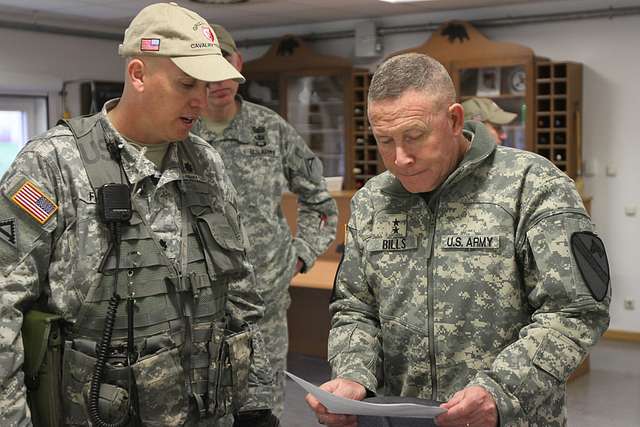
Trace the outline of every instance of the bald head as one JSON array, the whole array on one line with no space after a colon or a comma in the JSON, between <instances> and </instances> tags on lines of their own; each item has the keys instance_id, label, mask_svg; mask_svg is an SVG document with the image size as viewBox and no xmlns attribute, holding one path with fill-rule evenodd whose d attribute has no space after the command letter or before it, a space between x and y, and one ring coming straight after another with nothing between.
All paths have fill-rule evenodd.
<instances>
[{"instance_id":1,"label":"bald head","mask_svg":"<svg viewBox=\"0 0 640 427\"><path fill-rule=\"evenodd\" d=\"M424 54L409 53L392 57L382 63L376 71L370 85L368 95L368 102L397 99L405 93L412 90L414 91L423 92L431 98L440 102L445 106L455 102L456 94L452 80L444 66L434 59Z\"/></svg>"}]
</instances>

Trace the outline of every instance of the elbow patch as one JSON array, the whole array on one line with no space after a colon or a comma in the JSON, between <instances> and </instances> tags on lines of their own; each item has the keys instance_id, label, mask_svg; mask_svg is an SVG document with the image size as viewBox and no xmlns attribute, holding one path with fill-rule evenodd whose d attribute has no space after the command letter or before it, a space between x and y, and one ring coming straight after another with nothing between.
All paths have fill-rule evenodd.
<instances>
[{"instance_id":1,"label":"elbow patch","mask_svg":"<svg viewBox=\"0 0 640 427\"><path fill-rule=\"evenodd\" d=\"M584 354L582 350L571 340L559 334L548 334L544 339L534 357L532 363L555 378L558 382L565 382L573 370L579 365L583 358Z\"/></svg>"}]
</instances>

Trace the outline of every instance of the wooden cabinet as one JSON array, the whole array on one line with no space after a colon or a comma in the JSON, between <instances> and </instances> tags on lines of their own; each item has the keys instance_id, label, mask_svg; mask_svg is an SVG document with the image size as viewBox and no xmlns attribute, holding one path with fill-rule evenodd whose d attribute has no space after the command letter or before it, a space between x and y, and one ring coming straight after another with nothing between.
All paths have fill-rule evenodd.
<instances>
[{"instance_id":1,"label":"wooden cabinet","mask_svg":"<svg viewBox=\"0 0 640 427\"><path fill-rule=\"evenodd\" d=\"M422 45L394 53L394 55L412 52L424 53L440 61L451 74L460 102L475 96L492 98L503 110L517 113L517 118L510 124L503 127L508 135L504 145L535 152L549 159L572 178L580 177L581 146L582 65L574 62L555 62L536 57L532 49L518 44L490 41L469 23L462 21L453 21L444 24L434 31L429 39ZM352 143L353 160L346 167L355 171L349 188L357 188L374 175L384 170L375 150L375 141L366 122L366 100L369 80L365 73L354 74L353 99L364 99L364 119L360 120L354 115L354 133Z\"/></svg>"},{"instance_id":2,"label":"wooden cabinet","mask_svg":"<svg viewBox=\"0 0 640 427\"><path fill-rule=\"evenodd\" d=\"M356 189L362 187L366 181L385 170L382 160L378 157L376 142L369 125L367 115L367 96L371 75L368 70L354 70L352 74L353 102L353 119L352 128L353 130L349 145L347 149L348 155L347 157L348 163L345 189Z\"/></svg>"},{"instance_id":3,"label":"wooden cabinet","mask_svg":"<svg viewBox=\"0 0 640 427\"><path fill-rule=\"evenodd\" d=\"M536 63L535 96L535 120L534 151L550 160L560 169L573 178L581 175L581 127L582 95L582 64L570 62L550 62L541 60Z\"/></svg>"},{"instance_id":4,"label":"wooden cabinet","mask_svg":"<svg viewBox=\"0 0 640 427\"><path fill-rule=\"evenodd\" d=\"M352 63L347 59L334 56L320 55L314 52L299 38L288 35L277 41L264 56L244 64L243 73L247 80L241 87L240 92L245 99L268 107L280 113L300 134L323 163L325 176L345 176L348 172L346 166L348 155L346 148L352 134Z\"/></svg>"},{"instance_id":5,"label":"wooden cabinet","mask_svg":"<svg viewBox=\"0 0 640 427\"><path fill-rule=\"evenodd\" d=\"M533 50L527 47L513 43L490 41L467 21L452 21L442 25L432 33L431 37L422 45L396 53L418 52L426 54L436 59L446 67L452 78L460 102L475 96L490 98L504 110L518 114L517 118L510 124L503 127L507 134L507 140L502 144L512 147L529 150L533 149L534 86L535 58Z\"/></svg>"},{"instance_id":6,"label":"wooden cabinet","mask_svg":"<svg viewBox=\"0 0 640 427\"><path fill-rule=\"evenodd\" d=\"M331 192L337 203L338 211L338 223L336 239L323 254L319 256L312 268L306 274L298 274L292 279L290 291L291 303L288 313L289 335L289 351L322 358L327 358L327 343L330 325L329 310L329 304L335 277L344 246L345 228L350 215L350 202L353 192L347 191ZM284 193L282 201L282 208L292 232L295 236L297 219L297 195L290 193Z\"/></svg>"}]
</instances>

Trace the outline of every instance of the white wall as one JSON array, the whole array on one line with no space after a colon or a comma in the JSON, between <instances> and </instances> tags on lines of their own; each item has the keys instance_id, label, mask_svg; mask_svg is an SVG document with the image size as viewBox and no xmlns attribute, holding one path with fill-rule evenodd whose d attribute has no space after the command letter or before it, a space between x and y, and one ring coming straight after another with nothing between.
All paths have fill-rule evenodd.
<instances>
[{"instance_id":1,"label":"white wall","mask_svg":"<svg viewBox=\"0 0 640 427\"><path fill-rule=\"evenodd\" d=\"M640 149L636 130L640 89L640 16L635 15L621 18L569 21L486 29L482 30L490 39L519 43L533 48L537 54L556 60L569 60L584 63L584 124L583 128L584 158L594 175L585 179L586 192L593 196L592 217L607 245L612 275L613 292L611 329L640 332L640 295L639 270L640 215L629 217L624 215L624 206L631 205L640 208ZM122 80L122 60L116 55L117 42L0 29L0 93L34 93L50 95L50 120L53 124L61 115L59 92L63 81L77 79ZM573 11L579 8L598 9L614 6L638 5L638 1L619 1L575 0L518 6L389 18L378 21L379 27L439 22L451 19L465 19L469 20L549 13L560 10ZM285 27L233 32L237 40L282 35L286 33L302 34L350 29L354 29L354 20L323 25ZM429 37L429 33L412 33L383 37L384 51L380 58L354 61L357 65L374 69L381 58L395 51L421 44ZM317 52L353 57L353 38L314 43L313 47ZM243 50L247 61L265 53L268 45ZM623 298L634 298L636 311L624 311ZM76 93L70 103L74 114L80 109ZM605 171L607 164L617 170L616 176L606 176Z\"/></svg>"},{"instance_id":2,"label":"white wall","mask_svg":"<svg viewBox=\"0 0 640 427\"><path fill-rule=\"evenodd\" d=\"M539 55L560 60L570 60L583 63L583 155L591 176L585 179L586 193L593 196L592 217L607 246L612 276L613 295L611 309L612 319L610 329L640 332L640 251L637 246L640 241L640 216L625 216L624 207L630 205L640 209L640 147L637 134L638 106L640 98L640 15L623 18L588 20L497 29L485 32L492 39L517 42L531 47ZM636 303L636 311L623 310L624 298L633 298ZM615 176L606 176L607 165L618 171Z\"/></svg>"},{"instance_id":3,"label":"white wall","mask_svg":"<svg viewBox=\"0 0 640 427\"><path fill-rule=\"evenodd\" d=\"M583 157L591 175L585 179L586 194L592 196L592 218L607 247L612 277L613 295L611 307L611 329L635 332L640 332L640 212L632 217L624 215L624 206L634 206L640 211L640 146L637 142L640 92L640 14L624 17L577 20L492 28L480 30L490 39L517 43L531 47L537 55L548 57L553 60L582 62L584 66L583 85ZM378 27L440 22L451 19L464 19L468 20L548 13L563 9L571 12L579 2L555 2L555 5L532 5L498 9L486 8L470 11L390 18L377 21ZM367 60L355 59L354 63L374 70L381 59L393 52L422 44L429 36L427 32L386 36L383 39L384 50L380 58ZM323 28L316 26L296 26L236 32L236 39L278 36L287 33L302 34L353 29L353 22L344 22ZM354 39L340 39L313 43L313 48L320 53L339 55L354 58ZM267 45L243 50L247 60L260 56L266 51ZM611 2L582 1L581 6L593 9L607 8ZM624 298L634 298L636 307L634 311L623 310ZM617 172L615 176L606 176L606 166L613 166ZM627 6L634 2L616 2L615 6Z\"/></svg>"},{"instance_id":4,"label":"white wall","mask_svg":"<svg viewBox=\"0 0 640 427\"><path fill-rule=\"evenodd\" d=\"M117 54L117 42L111 41L6 29L0 29L0 94L28 94L47 95L49 99L49 122L52 126L62 115L61 92L63 81L79 79L109 80L122 81L123 75L123 62ZM77 83L69 86L69 110L74 115L78 114L80 109L78 89Z\"/></svg>"}]
</instances>

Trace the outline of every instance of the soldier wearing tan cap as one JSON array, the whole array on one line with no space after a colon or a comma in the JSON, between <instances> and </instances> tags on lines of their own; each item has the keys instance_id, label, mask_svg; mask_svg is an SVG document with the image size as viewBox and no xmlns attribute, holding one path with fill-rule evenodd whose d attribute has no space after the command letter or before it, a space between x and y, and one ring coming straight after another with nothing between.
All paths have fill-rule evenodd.
<instances>
[{"instance_id":1,"label":"soldier wearing tan cap","mask_svg":"<svg viewBox=\"0 0 640 427\"><path fill-rule=\"evenodd\" d=\"M210 83L223 80L244 81L242 75L223 58L216 34L200 15L169 2L146 6L131 22L118 53L126 58L123 97L107 102L99 115L68 120L28 142L0 182L0 402L0 426L14 425L175 426L217 426L232 413L237 426L278 426L278 420L271 412L271 372L263 341L254 324L262 317L263 305L248 258L236 193L218 153L209 144L188 132L206 107Z\"/></svg>"},{"instance_id":2,"label":"soldier wearing tan cap","mask_svg":"<svg viewBox=\"0 0 640 427\"><path fill-rule=\"evenodd\" d=\"M284 410L285 371L288 346L287 311L290 303L289 286L293 275L309 270L318 256L324 252L335 236L337 221L337 210L335 202L327 190L320 161L293 127L274 111L243 99L237 94L239 82L230 79L210 84L208 109L192 131L209 142L220 153L234 186L241 191L238 204L244 215L245 225L251 244L247 252L255 269L258 287L265 299L265 314L259 325L265 339L274 375L274 413L279 416ZM242 58L230 33L221 26L213 25L224 55L232 65L240 71L242 67ZM287 190L298 195L297 233L294 239L280 207L282 195Z\"/></svg>"},{"instance_id":3,"label":"soldier wearing tan cap","mask_svg":"<svg viewBox=\"0 0 640 427\"><path fill-rule=\"evenodd\" d=\"M497 144L501 146L507 135L501 127L510 123L517 117L517 114L502 110L494 101L488 98L484 98L474 97L463 102L464 116L464 120L474 120L483 122L495 139Z\"/></svg>"}]
</instances>

